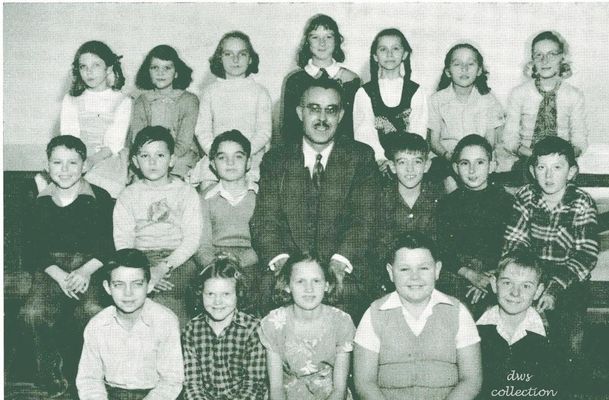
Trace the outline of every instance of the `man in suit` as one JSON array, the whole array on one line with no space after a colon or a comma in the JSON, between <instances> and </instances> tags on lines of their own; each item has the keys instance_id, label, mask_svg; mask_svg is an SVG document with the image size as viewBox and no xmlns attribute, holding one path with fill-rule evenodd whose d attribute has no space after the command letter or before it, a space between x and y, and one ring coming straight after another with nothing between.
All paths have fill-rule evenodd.
<instances>
[{"instance_id":1,"label":"man in suit","mask_svg":"<svg viewBox=\"0 0 609 400\"><path fill-rule=\"evenodd\" d=\"M341 100L342 88L338 82L328 79L318 79L305 89L296 111L303 124L304 137L300 142L276 147L266 154L261 165L260 189L254 214L250 222L253 246L265 271L262 280L262 298L270 299L275 277L287 260L289 254L308 252L317 255L321 261L329 264L331 273L335 275L339 291L338 306L344 309L357 322L369 304L375 285L375 279L368 266L369 247L373 239L376 219L376 200L379 193L379 175L373 152L369 146L340 135L336 136L337 127L344 113Z\"/></svg>"}]
</instances>

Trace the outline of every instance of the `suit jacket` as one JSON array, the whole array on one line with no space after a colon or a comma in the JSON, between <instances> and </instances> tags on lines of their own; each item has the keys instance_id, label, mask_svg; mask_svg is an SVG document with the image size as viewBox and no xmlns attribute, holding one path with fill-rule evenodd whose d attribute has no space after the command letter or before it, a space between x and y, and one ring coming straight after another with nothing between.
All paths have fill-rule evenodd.
<instances>
[{"instance_id":1,"label":"suit jacket","mask_svg":"<svg viewBox=\"0 0 609 400\"><path fill-rule=\"evenodd\" d=\"M266 266L272 258L282 253L310 251L310 243L308 238L318 222L315 244L318 256L327 262L335 252L345 257L353 264L355 276L361 276L374 234L377 212L377 198L380 192L379 185L380 177L373 150L367 145L345 137L338 137L328 159L320 191L320 204L318 221L306 221L305 193L311 176L304 166L302 142L276 147L266 154L261 165L260 187L254 214L250 222L252 244L258 255L262 266Z\"/></svg>"}]
</instances>

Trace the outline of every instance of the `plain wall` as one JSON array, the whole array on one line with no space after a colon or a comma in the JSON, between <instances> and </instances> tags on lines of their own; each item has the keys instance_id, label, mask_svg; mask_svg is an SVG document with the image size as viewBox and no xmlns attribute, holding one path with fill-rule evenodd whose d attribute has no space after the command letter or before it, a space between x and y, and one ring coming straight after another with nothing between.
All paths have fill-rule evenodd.
<instances>
[{"instance_id":1,"label":"plain wall","mask_svg":"<svg viewBox=\"0 0 609 400\"><path fill-rule=\"evenodd\" d=\"M568 82L584 90L591 142L609 144L609 119L605 116L609 105L609 37L606 26L609 19L609 4L530 3L387 3L266 3L156 3L122 4L116 3L4 4L4 170L33 170L41 168L44 158L44 144L58 132L60 103L70 84L70 66L76 49L85 41L95 39L104 41L118 54L123 55L122 63L127 82L122 91L135 94L134 77L147 52L154 46L164 43L174 46L182 57L194 70L194 82L189 89L198 95L203 86L212 80L208 61L223 33L236 29L248 33L261 59L260 72L254 78L268 88L273 100L275 129L278 125L281 90L284 77L296 67L295 56L305 23L314 13L326 13L336 19L345 38L346 65L367 81L369 77L368 61L370 44L376 33L386 27L397 27L406 35L412 47L413 79L421 84L427 95L433 92L442 69L444 56L450 47L460 41L467 41L480 48L490 73L489 84L504 107L510 90L524 80L523 67L530 56L530 42L536 33L549 29L559 31L569 43L574 74Z\"/></svg>"}]
</instances>

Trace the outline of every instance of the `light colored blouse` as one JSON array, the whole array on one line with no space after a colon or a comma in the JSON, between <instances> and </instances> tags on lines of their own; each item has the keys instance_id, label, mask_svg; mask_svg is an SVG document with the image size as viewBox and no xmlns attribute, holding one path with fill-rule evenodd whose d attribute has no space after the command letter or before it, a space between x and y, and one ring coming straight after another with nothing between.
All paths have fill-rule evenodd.
<instances>
[{"instance_id":1,"label":"light colored blouse","mask_svg":"<svg viewBox=\"0 0 609 400\"><path fill-rule=\"evenodd\" d=\"M439 132L442 145L451 153L460 139L470 134L477 134L484 137L488 131L502 126L504 122L504 114L500 104L492 92L482 96L474 86L466 102L459 100L452 84L447 87L431 95L429 103L429 113L428 128L433 131Z\"/></svg>"},{"instance_id":2,"label":"light colored blouse","mask_svg":"<svg viewBox=\"0 0 609 400\"><path fill-rule=\"evenodd\" d=\"M370 98L363 87L356 92L354 103L353 122L354 136L355 140L368 144L374 149L376 160L385 160L384 150L380 143L377 130L375 126L375 116ZM411 100L411 111L409 119L409 126L408 131L426 137L427 108L425 94L420 86ZM403 77L393 79L379 79L379 88L382 100L387 107L395 107L399 105L401 100L403 85Z\"/></svg>"},{"instance_id":3,"label":"light colored blouse","mask_svg":"<svg viewBox=\"0 0 609 400\"><path fill-rule=\"evenodd\" d=\"M130 120L132 105L132 100L120 92L109 89L101 91L92 91L87 89L79 97L74 97L68 94L63 98L60 119L60 129L62 135L71 135L81 138L87 147L88 156L98 152L102 147L109 147L113 154L117 154L124 147Z\"/></svg>"}]
</instances>

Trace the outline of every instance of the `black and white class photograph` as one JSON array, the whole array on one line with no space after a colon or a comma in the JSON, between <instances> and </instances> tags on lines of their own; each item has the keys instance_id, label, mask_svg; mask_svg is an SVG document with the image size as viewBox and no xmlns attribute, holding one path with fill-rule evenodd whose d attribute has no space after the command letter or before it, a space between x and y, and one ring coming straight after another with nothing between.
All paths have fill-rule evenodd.
<instances>
[{"instance_id":1,"label":"black and white class photograph","mask_svg":"<svg viewBox=\"0 0 609 400\"><path fill-rule=\"evenodd\" d=\"M518 399L609 400L609 2L362 2L252 2L3 2L3 312L4 399L15 400L472 400Z\"/></svg>"}]
</instances>

